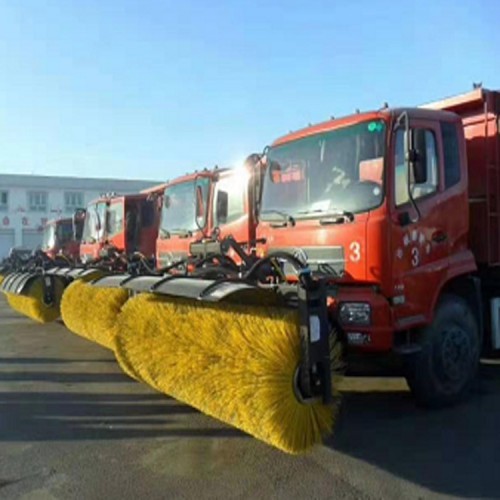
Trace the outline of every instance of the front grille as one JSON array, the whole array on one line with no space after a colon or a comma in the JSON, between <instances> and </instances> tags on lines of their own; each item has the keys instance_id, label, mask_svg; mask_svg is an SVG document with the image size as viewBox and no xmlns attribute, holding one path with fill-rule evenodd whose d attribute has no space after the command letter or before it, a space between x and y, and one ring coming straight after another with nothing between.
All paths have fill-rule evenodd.
<instances>
[{"instance_id":1,"label":"front grille","mask_svg":"<svg viewBox=\"0 0 500 500\"><path fill-rule=\"evenodd\" d=\"M302 247L290 247L272 248L271 252L276 251L289 253L302 261L306 261L312 271L317 271L328 272L333 274L342 275L345 271L345 263L344 248L341 246L304 246ZM285 273L292 273L294 269L287 265L285 265Z\"/></svg>"}]
</instances>

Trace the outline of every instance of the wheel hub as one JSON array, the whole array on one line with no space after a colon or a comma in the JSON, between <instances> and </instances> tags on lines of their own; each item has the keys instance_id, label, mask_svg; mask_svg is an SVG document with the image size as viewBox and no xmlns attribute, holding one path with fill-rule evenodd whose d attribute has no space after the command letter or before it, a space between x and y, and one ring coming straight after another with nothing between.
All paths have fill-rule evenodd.
<instances>
[{"instance_id":1,"label":"wheel hub","mask_svg":"<svg viewBox=\"0 0 500 500\"><path fill-rule=\"evenodd\" d=\"M470 361L470 344L469 339L465 331L461 328L457 326L453 327L443 332L444 338L441 356L444 375L451 381L457 382L467 376L467 366Z\"/></svg>"}]
</instances>

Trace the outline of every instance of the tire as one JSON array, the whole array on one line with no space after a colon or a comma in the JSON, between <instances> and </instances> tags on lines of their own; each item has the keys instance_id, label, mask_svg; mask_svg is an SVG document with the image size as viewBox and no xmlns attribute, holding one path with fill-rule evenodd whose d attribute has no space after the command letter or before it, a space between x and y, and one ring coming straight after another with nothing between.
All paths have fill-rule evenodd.
<instances>
[{"instance_id":1,"label":"tire","mask_svg":"<svg viewBox=\"0 0 500 500\"><path fill-rule=\"evenodd\" d=\"M422 329L420 340L422 349L419 353L408 356L405 360L406 378L411 391L418 405L433 408L450 406L464 400L469 393L478 371L480 352L480 335L476 319L467 302L460 297L446 294L442 296L438 304L432 324Z\"/></svg>"}]
</instances>

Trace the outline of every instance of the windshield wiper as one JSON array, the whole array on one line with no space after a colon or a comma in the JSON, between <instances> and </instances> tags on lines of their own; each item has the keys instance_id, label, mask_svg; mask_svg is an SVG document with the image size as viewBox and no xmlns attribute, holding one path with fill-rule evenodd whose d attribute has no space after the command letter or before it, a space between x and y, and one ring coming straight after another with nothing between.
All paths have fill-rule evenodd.
<instances>
[{"instance_id":1,"label":"windshield wiper","mask_svg":"<svg viewBox=\"0 0 500 500\"><path fill-rule=\"evenodd\" d=\"M306 215L311 214L321 214L320 223L326 224L331 223L339 223L339 218L343 217L342 222L346 219L350 222L354 221L355 217L354 213L349 211L337 209L333 208L335 209L329 210L320 209L306 210L300 211L297 213Z\"/></svg>"},{"instance_id":2,"label":"windshield wiper","mask_svg":"<svg viewBox=\"0 0 500 500\"><path fill-rule=\"evenodd\" d=\"M170 234L178 235L180 238L185 238L194 236L191 230L182 229L178 228L179 229L173 229L169 231L169 235Z\"/></svg>"},{"instance_id":3,"label":"windshield wiper","mask_svg":"<svg viewBox=\"0 0 500 500\"><path fill-rule=\"evenodd\" d=\"M261 211L261 215L264 214L275 214L281 217L286 226L289 222L292 226L295 226L295 221L294 217L287 213L283 211L271 209L272 210L265 210Z\"/></svg>"}]
</instances>

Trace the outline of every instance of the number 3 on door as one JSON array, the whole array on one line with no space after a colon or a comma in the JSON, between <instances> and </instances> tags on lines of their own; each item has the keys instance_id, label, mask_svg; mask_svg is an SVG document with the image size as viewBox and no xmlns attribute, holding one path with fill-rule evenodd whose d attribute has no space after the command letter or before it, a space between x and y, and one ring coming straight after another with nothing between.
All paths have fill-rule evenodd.
<instances>
[{"instance_id":1,"label":"number 3 on door","mask_svg":"<svg viewBox=\"0 0 500 500\"><path fill-rule=\"evenodd\" d=\"M411 251L411 262L413 267L417 267L419 265L420 261L419 249L417 247L413 247Z\"/></svg>"},{"instance_id":2,"label":"number 3 on door","mask_svg":"<svg viewBox=\"0 0 500 500\"><path fill-rule=\"evenodd\" d=\"M361 258L360 247L360 243L356 241L354 241L350 244L349 248L350 252L350 257L349 257L351 262L359 262Z\"/></svg>"}]
</instances>

